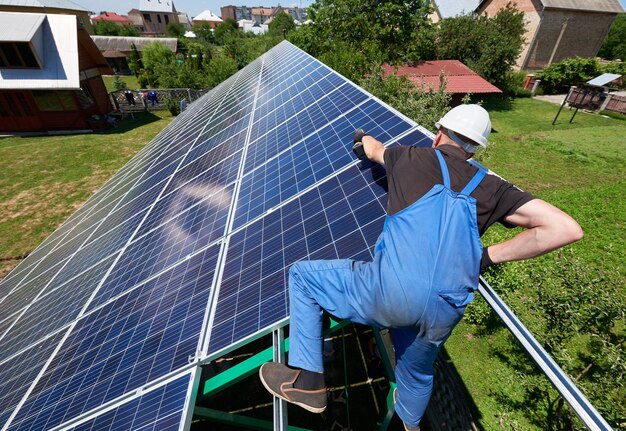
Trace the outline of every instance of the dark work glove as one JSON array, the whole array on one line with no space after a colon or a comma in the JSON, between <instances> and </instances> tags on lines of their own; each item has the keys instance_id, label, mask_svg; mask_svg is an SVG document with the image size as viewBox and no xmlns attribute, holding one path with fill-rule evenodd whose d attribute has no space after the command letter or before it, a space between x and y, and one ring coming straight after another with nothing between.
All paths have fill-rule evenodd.
<instances>
[{"instance_id":1,"label":"dark work glove","mask_svg":"<svg viewBox=\"0 0 626 431\"><path fill-rule=\"evenodd\" d=\"M353 140L354 144L352 150L355 154L359 160L364 160L367 158L362 141L365 136L368 136L363 129L360 128L355 130Z\"/></svg>"},{"instance_id":2,"label":"dark work glove","mask_svg":"<svg viewBox=\"0 0 626 431\"><path fill-rule=\"evenodd\" d=\"M482 251L482 256L480 264L480 274L482 275L490 266L494 265L494 264L490 257L488 253L488 247L484 247Z\"/></svg>"}]
</instances>

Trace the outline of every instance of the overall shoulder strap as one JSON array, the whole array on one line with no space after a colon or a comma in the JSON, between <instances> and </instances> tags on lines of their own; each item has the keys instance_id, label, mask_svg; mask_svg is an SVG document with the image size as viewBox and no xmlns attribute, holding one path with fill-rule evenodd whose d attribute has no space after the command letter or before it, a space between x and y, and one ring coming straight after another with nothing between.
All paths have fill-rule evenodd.
<instances>
[{"instance_id":1,"label":"overall shoulder strap","mask_svg":"<svg viewBox=\"0 0 626 431\"><path fill-rule=\"evenodd\" d=\"M461 192L462 196L463 195L469 196L475 189L480 183L486 175L487 173L485 170L478 168L478 170L471 180L468 182Z\"/></svg>"},{"instance_id":2,"label":"overall shoulder strap","mask_svg":"<svg viewBox=\"0 0 626 431\"><path fill-rule=\"evenodd\" d=\"M436 154L441 168L444 186L447 188L450 188L450 178L447 166L443 157L441 153L438 149L434 149Z\"/></svg>"}]
</instances>

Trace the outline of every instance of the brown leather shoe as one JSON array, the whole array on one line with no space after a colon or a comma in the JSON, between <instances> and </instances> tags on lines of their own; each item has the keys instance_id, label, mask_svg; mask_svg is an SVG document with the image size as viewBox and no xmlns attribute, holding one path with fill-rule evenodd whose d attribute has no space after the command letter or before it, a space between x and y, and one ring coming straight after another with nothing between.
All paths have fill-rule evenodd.
<instances>
[{"instance_id":1,"label":"brown leather shoe","mask_svg":"<svg viewBox=\"0 0 626 431\"><path fill-rule=\"evenodd\" d=\"M327 392L325 387L317 390L307 390L294 388L293 385L302 371L291 369L283 364L273 362L269 362L262 365L259 371L261 381L267 390L275 396L289 402L297 405L313 413L321 413L326 409L327 399Z\"/></svg>"}]
</instances>

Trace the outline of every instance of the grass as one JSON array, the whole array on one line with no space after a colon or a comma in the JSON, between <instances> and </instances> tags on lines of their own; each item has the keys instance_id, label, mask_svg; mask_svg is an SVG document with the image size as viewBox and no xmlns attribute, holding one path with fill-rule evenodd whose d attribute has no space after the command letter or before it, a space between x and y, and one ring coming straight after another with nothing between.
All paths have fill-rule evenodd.
<instances>
[{"instance_id":1,"label":"grass","mask_svg":"<svg viewBox=\"0 0 626 431\"><path fill-rule=\"evenodd\" d=\"M135 119L126 119L116 128L101 134L35 137L13 137L0 139L0 191L0 279L19 262L17 257L28 254L68 217L169 122L173 119L168 112L135 113Z\"/></svg>"},{"instance_id":2,"label":"grass","mask_svg":"<svg viewBox=\"0 0 626 431\"><path fill-rule=\"evenodd\" d=\"M137 78L133 75L128 76L124 75L119 75L121 80L126 83L128 89L132 90L141 88L139 85ZM116 88L114 87L115 75L108 75L103 77L103 81L104 81L107 92L111 92L116 91Z\"/></svg>"},{"instance_id":3,"label":"grass","mask_svg":"<svg viewBox=\"0 0 626 431\"><path fill-rule=\"evenodd\" d=\"M558 206L576 218L585 230L585 239L563 250L531 261L507 264L517 284L530 283L540 269L550 275L559 269L559 259L576 259L589 274L608 274L598 289L626 297L624 286L626 205L623 197L626 190L626 151L623 140L626 135L626 121L579 112L572 125L568 123L571 113L564 110L556 126L550 125L559 106L531 99L517 99L512 101L490 100L484 103L491 113L494 129L490 147L481 157L482 162L520 187ZM9 138L0 140L0 191L0 277L18 262L14 258L32 250L172 119L164 113L142 113L106 134L28 138ZM506 352L513 348L509 332L498 323L485 326L462 321L445 346L476 406L475 416L480 429L487 431L505 430L528 431L542 428L524 408L523 386L530 383L520 372L520 364L512 364ZM535 311L536 292L531 289L510 290L501 280L492 283L529 328L536 333L544 329L546 319ZM495 226L484 238L485 245L509 237L516 232ZM584 349L584 338L572 339L573 349ZM479 297L469 309L476 313L482 301ZM615 331L625 330L622 323Z\"/></svg>"},{"instance_id":4,"label":"grass","mask_svg":"<svg viewBox=\"0 0 626 431\"><path fill-rule=\"evenodd\" d=\"M564 249L530 261L511 263L495 279L491 277L492 284L527 327L541 341L551 329L545 325L547 316L538 310L537 299L546 288L549 294L558 289L563 277L572 277L575 286L589 284L608 298L626 298L624 280L626 237L626 205L623 197L626 190L626 150L623 145L626 134L626 124L619 119L579 112L571 125L567 123L572 113L564 109L555 127L551 125L559 106L533 99L516 99L505 104L499 101L487 101L485 106L491 113L493 126L496 131L491 137L491 146L482 156L483 163L520 187L568 212L580 223L585 233L585 239ZM476 405L479 427L484 430L514 430L519 431L543 429L535 413L525 406L524 389L529 385L528 376L533 371L521 372L528 364L511 363L511 355L502 354L513 346L511 334L498 322L492 323L487 328L464 321L455 330L446 347ZM571 369L584 368L582 361L589 356L587 335L569 337L566 356L558 357L556 361ZM511 237L517 231L495 226L482 238L485 245ZM587 392L589 399L597 408L605 403L600 395L602 387ZM468 315L486 305L480 298L468 308ZM605 406L605 413L620 412L619 407ZM623 336L623 325L617 324L615 331ZM517 278L511 283L507 282L507 272ZM600 308L609 309L611 304L605 302ZM577 265L571 268L563 267L563 263ZM561 305L567 308L566 299Z\"/></svg>"}]
</instances>

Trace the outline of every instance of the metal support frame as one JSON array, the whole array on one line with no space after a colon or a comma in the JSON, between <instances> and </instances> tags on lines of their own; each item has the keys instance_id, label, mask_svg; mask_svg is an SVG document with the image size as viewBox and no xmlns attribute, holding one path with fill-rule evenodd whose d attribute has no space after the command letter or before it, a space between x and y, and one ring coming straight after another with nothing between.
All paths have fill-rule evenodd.
<instances>
[{"instance_id":1,"label":"metal support frame","mask_svg":"<svg viewBox=\"0 0 626 431\"><path fill-rule=\"evenodd\" d=\"M284 431L288 429L287 404L284 400L274 397L273 400L273 422L274 424L273 431ZM284 331L282 327L276 330L272 333L273 347L273 362L284 363L285 361L285 352Z\"/></svg>"},{"instance_id":2,"label":"metal support frame","mask_svg":"<svg viewBox=\"0 0 626 431\"><path fill-rule=\"evenodd\" d=\"M199 400L205 399L231 386L256 373L259 368L263 363L273 360L279 362L283 362L285 353L289 351L289 339L284 337L282 327L272 332L272 346L207 380L201 386L201 392L198 396ZM208 408L196 406L194 410L194 416L211 421L262 430L285 431L308 431L303 428L288 426L286 402L274 398L274 418L273 423L267 421ZM390 389L386 398L386 409L382 414L378 422L378 431L386 431L395 412L393 398L393 393L396 387L394 379L394 371L393 348L391 342L389 330L373 328L376 341L390 381ZM351 322L347 321L337 321L330 319L330 327L324 331L324 336L341 330Z\"/></svg>"}]
</instances>

